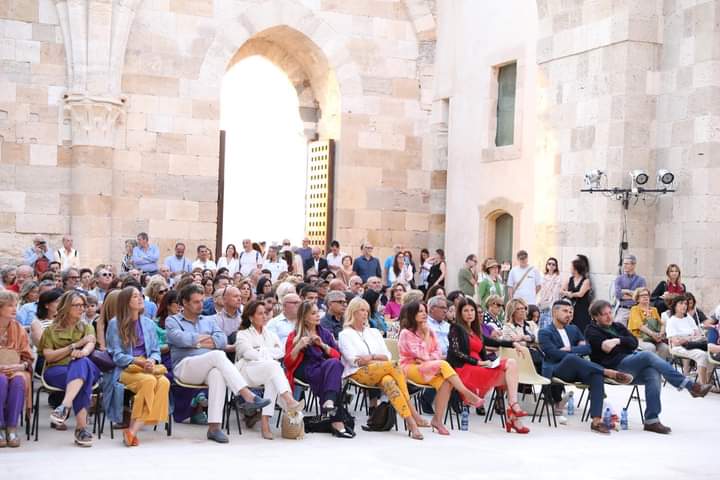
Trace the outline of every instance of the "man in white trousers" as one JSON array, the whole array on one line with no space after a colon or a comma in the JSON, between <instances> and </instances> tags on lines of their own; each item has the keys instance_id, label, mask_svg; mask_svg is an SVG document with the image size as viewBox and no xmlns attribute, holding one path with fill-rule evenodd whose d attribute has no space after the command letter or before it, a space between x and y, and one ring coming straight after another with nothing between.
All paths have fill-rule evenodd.
<instances>
[{"instance_id":1,"label":"man in white trousers","mask_svg":"<svg viewBox=\"0 0 720 480\"><path fill-rule=\"evenodd\" d=\"M181 382L195 385L208 384L208 426L207 439L220 443L228 443L228 438L221 429L221 424L226 388L236 395L236 407L242 410L244 414L249 416L271 403L267 400L259 397L247 388L247 382L223 352L227 342L227 335L215 324L214 317L202 315L203 290L199 285L191 284L180 290L180 301L183 306L183 312L167 319L166 323L168 343L171 349L174 376Z\"/></svg>"}]
</instances>

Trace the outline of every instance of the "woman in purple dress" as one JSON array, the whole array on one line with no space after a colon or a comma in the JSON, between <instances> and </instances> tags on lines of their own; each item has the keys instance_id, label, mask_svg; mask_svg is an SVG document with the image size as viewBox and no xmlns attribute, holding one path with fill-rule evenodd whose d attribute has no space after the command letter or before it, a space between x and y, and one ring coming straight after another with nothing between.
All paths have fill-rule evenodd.
<instances>
[{"instance_id":1,"label":"woman in purple dress","mask_svg":"<svg viewBox=\"0 0 720 480\"><path fill-rule=\"evenodd\" d=\"M344 368L340 360L341 356L337 345L332 333L320 325L320 315L317 305L313 302L304 301L298 311L298 318L295 331L291 332L286 342L284 362L289 383L293 389L295 378L309 384L313 393L319 397L322 407L323 414L330 417L335 417L342 387L342 376ZM333 421L332 425L333 435L343 438L351 438L355 436L354 432L346 428L342 421Z\"/></svg>"}]
</instances>

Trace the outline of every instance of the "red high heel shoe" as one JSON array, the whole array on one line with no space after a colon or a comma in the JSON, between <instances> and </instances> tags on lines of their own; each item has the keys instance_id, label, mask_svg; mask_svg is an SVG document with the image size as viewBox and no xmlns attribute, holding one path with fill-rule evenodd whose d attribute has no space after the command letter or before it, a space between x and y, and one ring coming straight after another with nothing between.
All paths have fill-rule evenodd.
<instances>
[{"instance_id":1,"label":"red high heel shoe","mask_svg":"<svg viewBox=\"0 0 720 480\"><path fill-rule=\"evenodd\" d=\"M507 417L505 425L506 427L506 432L509 433L513 430L519 434L526 434L530 431L528 427L519 425L519 422L517 417L511 414Z\"/></svg>"},{"instance_id":2,"label":"red high heel shoe","mask_svg":"<svg viewBox=\"0 0 720 480\"><path fill-rule=\"evenodd\" d=\"M528 416L528 413L521 409L519 404L520 403L516 402L510 405L510 410L514 415L516 417L523 417ZM516 411L515 406L517 406L517 410Z\"/></svg>"}]
</instances>

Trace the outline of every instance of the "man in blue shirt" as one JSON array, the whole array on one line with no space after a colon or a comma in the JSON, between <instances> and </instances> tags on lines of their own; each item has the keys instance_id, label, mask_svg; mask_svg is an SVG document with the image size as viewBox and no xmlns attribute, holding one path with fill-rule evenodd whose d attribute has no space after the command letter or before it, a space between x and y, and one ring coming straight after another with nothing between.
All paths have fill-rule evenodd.
<instances>
[{"instance_id":1,"label":"man in blue shirt","mask_svg":"<svg viewBox=\"0 0 720 480\"><path fill-rule=\"evenodd\" d=\"M363 255L356 258L353 265L353 269L361 278L364 284L372 276L382 277L382 271L380 263L378 259L372 256L373 246L369 243L365 243L362 247Z\"/></svg>"},{"instance_id":2,"label":"man in blue shirt","mask_svg":"<svg viewBox=\"0 0 720 480\"><path fill-rule=\"evenodd\" d=\"M646 280L641 276L636 274L636 264L637 260L635 255L628 254L623 257L623 269L624 273L618 276L615 280L614 285L615 297L617 301L617 309L615 315L614 321L620 323L627 328L630 308L636 304L633 298L634 291L638 288L642 287L646 287Z\"/></svg>"},{"instance_id":3,"label":"man in blue shirt","mask_svg":"<svg viewBox=\"0 0 720 480\"><path fill-rule=\"evenodd\" d=\"M150 245L148 234L144 232L142 232L137 235L138 246L133 248L132 260L135 267L148 275L152 275L158 272L159 249L156 245Z\"/></svg>"},{"instance_id":4,"label":"man in blue shirt","mask_svg":"<svg viewBox=\"0 0 720 480\"><path fill-rule=\"evenodd\" d=\"M174 377L184 383L196 385L208 384L208 427L207 438L218 443L228 443L228 438L221 429L226 389L235 394L238 401L237 407L247 416L251 416L270 403L270 400L260 398L247 388L247 383L237 369L226 356L224 350L227 343L227 336L217 325L213 318L201 315L203 295L203 288L192 283L181 290L179 300L183 307L183 313L170 317L166 320L167 340L170 347ZM241 397L246 403L239 404Z\"/></svg>"},{"instance_id":5,"label":"man in blue shirt","mask_svg":"<svg viewBox=\"0 0 720 480\"><path fill-rule=\"evenodd\" d=\"M184 243L178 242L175 246L175 255L172 255L165 258L164 263L170 270L172 273L185 272L191 272L192 261L188 260L184 255L186 247Z\"/></svg>"}]
</instances>

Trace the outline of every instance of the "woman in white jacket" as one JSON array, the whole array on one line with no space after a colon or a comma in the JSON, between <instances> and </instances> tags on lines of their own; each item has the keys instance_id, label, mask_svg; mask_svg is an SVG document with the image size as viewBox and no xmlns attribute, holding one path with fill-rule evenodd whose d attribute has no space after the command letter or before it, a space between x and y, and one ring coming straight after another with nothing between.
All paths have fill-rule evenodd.
<instances>
[{"instance_id":1,"label":"woman in white jacket","mask_svg":"<svg viewBox=\"0 0 720 480\"><path fill-rule=\"evenodd\" d=\"M416 411L410 400L405 377L400 368L391 362L391 355L379 330L368 326L368 319L370 308L367 302L360 297L356 297L351 301L346 310L344 323L345 327L339 334L339 347L344 367L343 377L350 377L363 385L374 386L381 388L393 406L406 422L413 439L422 440L423 436L419 430L419 426L426 427L430 426Z\"/></svg>"},{"instance_id":2,"label":"woman in white jacket","mask_svg":"<svg viewBox=\"0 0 720 480\"><path fill-rule=\"evenodd\" d=\"M236 366L251 387L259 387L264 386L264 393L263 398L270 400L270 404L263 408L261 422L262 438L272 441L273 437L270 427L270 419L274 414L276 398L280 401L280 405L288 411L303 411L305 402L298 402L293 397L286 377L278 360L284 357L285 351L276 334L265 327L267 320L264 303L257 301L251 301L243 311L241 324L236 339Z\"/></svg>"}]
</instances>

